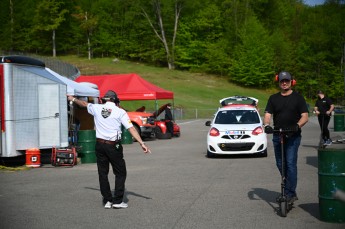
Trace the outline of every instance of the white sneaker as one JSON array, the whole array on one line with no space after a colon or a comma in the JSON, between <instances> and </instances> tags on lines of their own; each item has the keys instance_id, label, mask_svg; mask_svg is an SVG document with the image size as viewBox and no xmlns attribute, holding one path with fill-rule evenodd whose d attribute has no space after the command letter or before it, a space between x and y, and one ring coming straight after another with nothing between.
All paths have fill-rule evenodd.
<instances>
[{"instance_id":1,"label":"white sneaker","mask_svg":"<svg viewBox=\"0 0 345 229\"><path fill-rule=\"evenodd\" d=\"M128 204L123 202L119 204L113 204L112 207L118 209L124 208L128 208Z\"/></svg>"},{"instance_id":2,"label":"white sneaker","mask_svg":"<svg viewBox=\"0 0 345 229\"><path fill-rule=\"evenodd\" d=\"M332 140L331 139L327 139L326 141L325 139L324 145L328 146L332 144Z\"/></svg>"},{"instance_id":3,"label":"white sneaker","mask_svg":"<svg viewBox=\"0 0 345 229\"><path fill-rule=\"evenodd\" d=\"M108 201L104 206L105 209L109 209L112 208L112 202Z\"/></svg>"}]
</instances>

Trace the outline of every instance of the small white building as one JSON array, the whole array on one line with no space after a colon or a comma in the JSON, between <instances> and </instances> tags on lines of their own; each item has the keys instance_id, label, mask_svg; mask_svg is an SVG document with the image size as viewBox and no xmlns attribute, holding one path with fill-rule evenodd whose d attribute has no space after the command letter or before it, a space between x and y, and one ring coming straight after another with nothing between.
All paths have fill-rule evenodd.
<instances>
[{"instance_id":1,"label":"small white building","mask_svg":"<svg viewBox=\"0 0 345 229\"><path fill-rule=\"evenodd\" d=\"M13 157L25 154L26 150L32 148L45 149L55 147L68 147L68 132L67 89L67 85L56 77L49 71L45 68L45 64L38 60L32 58L21 56L4 56L0 58L0 116L1 129L0 146L0 157Z\"/></svg>"}]
</instances>

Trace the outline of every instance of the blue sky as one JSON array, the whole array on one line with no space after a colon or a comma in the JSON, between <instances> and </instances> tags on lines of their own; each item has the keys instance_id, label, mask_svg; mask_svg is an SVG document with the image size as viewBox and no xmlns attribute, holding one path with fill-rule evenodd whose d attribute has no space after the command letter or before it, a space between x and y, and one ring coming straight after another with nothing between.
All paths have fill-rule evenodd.
<instances>
[{"instance_id":1,"label":"blue sky","mask_svg":"<svg viewBox=\"0 0 345 229\"><path fill-rule=\"evenodd\" d=\"M311 6L323 4L325 1L326 0L304 0L304 1L306 4Z\"/></svg>"}]
</instances>

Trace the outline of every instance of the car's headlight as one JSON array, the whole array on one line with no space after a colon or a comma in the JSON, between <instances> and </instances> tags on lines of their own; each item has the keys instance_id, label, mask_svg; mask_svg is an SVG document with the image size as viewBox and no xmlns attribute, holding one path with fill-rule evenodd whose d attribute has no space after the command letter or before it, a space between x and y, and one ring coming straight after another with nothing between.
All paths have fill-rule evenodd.
<instances>
[{"instance_id":1,"label":"car's headlight","mask_svg":"<svg viewBox=\"0 0 345 229\"><path fill-rule=\"evenodd\" d=\"M263 131L262 127L258 126L260 127L255 128L252 132L253 135L258 135L264 133L264 129Z\"/></svg>"},{"instance_id":2,"label":"car's headlight","mask_svg":"<svg viewBox=\"0 0 345 229\"><path fill-rule=\"evenodd\" d=\"M147 117L140 117L141 120L143 124L147 124Z\"/></svg>"},{"instance_id":3,"label":"car's headlight","mask_svg":"<svg viewBox=\"0 0 345 229\"><path fill-rule=\"evenodd\" d=\"M214 137L221 135L220 134L219 130L213 127L212 127L209 132L210 137L211 136L215 136Z\"/></svg>"},{"instance_id":4,"label":"car's headlight","mask_svg":"<svg viewBox=\"0 0 345 229\"><path fill-rule=\"evenodd\" d=\"M155 124L155 118L154 117L150 117L148 118L147 119L147 123L153 125Z\"/></svg>"}]
</instances>

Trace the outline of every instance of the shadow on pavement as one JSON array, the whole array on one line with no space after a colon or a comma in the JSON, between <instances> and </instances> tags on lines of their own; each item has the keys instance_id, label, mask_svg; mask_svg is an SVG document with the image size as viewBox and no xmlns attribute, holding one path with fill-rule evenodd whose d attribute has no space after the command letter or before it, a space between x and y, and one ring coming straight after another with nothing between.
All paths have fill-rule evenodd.
<instances>
[{"instance_id":1,"label":"shadow on pavement","mask_svg":"<svg viewBox=\"0 0 345 229\"><path fill-rule=\"evenodd\" d=\"M23 156L11 157L0 157L0 165L10 167L16 167L25 165L25 159L26 161L25 155L21 155Z\"/></svg>"},{"instance_id":2,"label":"shadow on pavement","mask_svg":"<svg viewBox=\"0 0 345 229\"><path fill-rule=\"evenodd\" d=\"M278 214L278 205L276 206L273 205L273 203L276 203L276 199L280 194L280 193L261 188L253 188L253 190L248 192L248 198L251 200L264 200L268 205L272 207L276 214Z\"/></svg>"},{"instance_id":3,"label":"shadow on pavement","mask_svg":"<svg viewBox=\"0 0 345 229\"><path fill-rule=\"evenodd\" d=\"M316 168L318 168L318 157L316 156L307 156L306 159L306 164L313 166Z\"/></svg>"},{"instance_id":4,"label":"shadow on pavement","mask_svg":"<svg viewBox=\"0 0 345 229\"><path fill-rule=\"evenodd\" d=\"M316 151L318 149L318 145L317 144L313 145L302 144L301 146L308 148L314 148Z\"/></svg>"},{"instance_id":5,"label":"shadow on pavement","mask_svg":"<svg viewBox=\"0 0 345 229\"><path fill-rule=\"evenodd\" d=\"M146 196L133 192L129 191L125 191L124 200L124 202L128 202L129 201L128 196L134 196L146 199L153 199L150 197Z\"/></svg>"},{"instance_id":6,"label":"shadow on pavement","mask_svg":"<svg viewBox=\"0 0 345 229\"><path fill-rule=\"evenodd\" d=\"M127 203L129 202L129 200L128 196L133 196L140 197L146 199L153 199L150 197L146 196L133 192L126 190L125 189L125 193L124 196L123 201ZM101 196L100 192L100 189L98 188L89 187L85 187L85 189L94 190L94 191L98 191ZM113 189L112 194L114 197L114 191Z\"/></svg>"},{"instance_id":7,"label":"shadow on pavement","mask_svg":"<svg viewBox=\"0 0 345 229\"><path fill-rule=\"evenodd\" d=\"M205 158L210 159L223 159L227 158L232 159L238 159L255 158L267 158L257 154L234 154L232 155L214 155L214 157L210 158L206 155L205 154Z\"/></svg>"},{"instance_id":8,"label":"shadow on pavement","mask_svg":"<svg viewBox=\"0 0 345 229\"><path fill-rule=\"evenodd\" d=\"M299 207L308 213L315 218L320 219L319 212L319 204L317 203L311 203L307 204L302 204L298 205Z\"/></svg>"}]
</instances>

